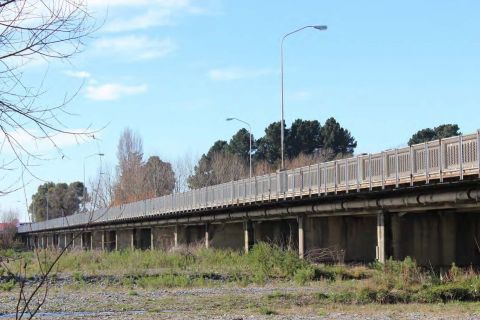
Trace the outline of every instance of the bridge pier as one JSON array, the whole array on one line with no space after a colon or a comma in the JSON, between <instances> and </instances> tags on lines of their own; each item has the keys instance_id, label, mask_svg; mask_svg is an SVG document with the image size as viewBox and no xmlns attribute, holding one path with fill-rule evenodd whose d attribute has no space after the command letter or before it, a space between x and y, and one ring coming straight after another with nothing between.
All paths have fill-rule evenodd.
<instances>
[{"instance_id":1,"label":"bridge pier","mask_svg":"<svg viewBox=\"0 0 480 320\"><path fill-rule=\"evenodd\" d=\"M208 249L210 245L210 240L209 229L210 227L208 223L206 223L204 227L205 229L205 234L204 238L205 240L205 248L207 248Z\"/></svg>"},{"instance_id":2,"label":"bridge pier","mask_svg":"<svg viewBox=\"0 0 480 320\"><path fill-rule=\"evenodd\" d=\"M254 243L254 234L253 225L252 221L248 220L243 223L244 237L244 253L248 253L251 248L253 247Z\"/></svg>"},{"instance_id":3,"label":"bridge pier","mask_svg":"<svg viewBox=\"0 0 480 320\"><path fill-rule=\"evenodd\" d=\"M300 258L303 259L305 254L305 244L304 225L304 217L305 216L301 215L297 218L298 226L298 253Z\"/></svg>"},{"instance_id":4,"label":"bridge pier","mask_svg":"<svg viewBox=\"0 0 480 320\"><path fill-rule=\"evenodd\" d=\"M387 212L377 213L377 237L376 256L376 260L384 264L386 260L390 258L391 254L391 235L392 237L391 230L392 232L390 221L390 214Z\"/></svg>"}]
</instances>

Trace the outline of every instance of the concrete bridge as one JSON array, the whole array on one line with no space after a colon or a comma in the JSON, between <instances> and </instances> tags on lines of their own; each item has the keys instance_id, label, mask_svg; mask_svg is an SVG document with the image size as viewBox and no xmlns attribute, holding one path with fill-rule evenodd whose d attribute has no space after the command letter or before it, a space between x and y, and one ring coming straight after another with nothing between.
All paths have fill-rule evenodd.
<instances>
[{"instance_id":1,"label":"concrete bridge","mask_svg":"<svg viewBox=\"0 0 480 320\"><path fill-rule=\"evenodd\" d=\"M362 155L222 184L123 205L41 222L23 224L17 229L28 248L64 247L71 243L73 248L109 250L118 250L131 248L168 250L180 246L203 245L207 247L236 249L248 251L255 242L268 241L297 251L301 257L321 251L324 258L335 260L340 255L345 262L367 262L376 260L414 258L422 266L448 266L454 262L458 265L480 265L480 131L473 134L444 139L374 154Z\"/></svg>"}]
</instances>

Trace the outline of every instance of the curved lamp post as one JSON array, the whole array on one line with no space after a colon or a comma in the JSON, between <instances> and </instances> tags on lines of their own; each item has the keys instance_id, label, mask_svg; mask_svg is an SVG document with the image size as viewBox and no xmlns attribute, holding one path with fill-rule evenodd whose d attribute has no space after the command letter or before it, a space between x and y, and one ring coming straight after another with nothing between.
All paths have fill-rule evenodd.
<instances>
[{"instance_id":1,"label":"curved lamp post","mask_svg":"<svg viewBox=\"0 0 480 320\"><path fill-rule=\"evenodd\" d=\"M284 54L283 50L284 40L289 36L293 34L308 28L312 28L321 31L327 30L327 26L323 25L309 25L295 30L286 34L282 37L281 46L281 125L280 123L281 130L281 170L285 169L284 168Z\"/></svg>"},{"instance_id":2,"label":"curved lamp post","mask_svg":"<svg viewBox=\"0 0 480 320\"><path fill-rule=\"evenodd\" d=\"M249 178L253 177L252 176L252 132L251 127L249 123L240 119L232 117L233 118L227 118L226 121L230 121L235 120L241 122L245 124L249 127L249 168Z\"/></svg>"}]
</instances>

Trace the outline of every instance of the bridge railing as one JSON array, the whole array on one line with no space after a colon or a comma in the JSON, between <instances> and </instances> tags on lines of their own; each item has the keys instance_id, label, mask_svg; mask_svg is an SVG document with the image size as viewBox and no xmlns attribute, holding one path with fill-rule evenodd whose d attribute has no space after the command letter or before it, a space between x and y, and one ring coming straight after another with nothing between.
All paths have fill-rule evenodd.
<instances>
[{"instance_id":1,"label":"bridge railing","mask_svg":"<svg viewBox=\"0 0 480 320\"><path fill-rule=\"evenodd\" d=\"M20 225L18 229L20 233L52 229L61 229L70 226L80 226L98 222L118 221L165 215L188 211L245 204L282 199L298 196L313 195L323 195L329 193L356 191L381 187L420 183L428 183L432 180L441 181L450 178L463 179L465 175L480 175L480 130L477 133L432 141L403 148L387 150L376 154L363 154L353 157L326 162L303 167L226 183L131 203L106 209L100 209L90 213L81 213L45 221Z\"/></svg>"}]
</instances>

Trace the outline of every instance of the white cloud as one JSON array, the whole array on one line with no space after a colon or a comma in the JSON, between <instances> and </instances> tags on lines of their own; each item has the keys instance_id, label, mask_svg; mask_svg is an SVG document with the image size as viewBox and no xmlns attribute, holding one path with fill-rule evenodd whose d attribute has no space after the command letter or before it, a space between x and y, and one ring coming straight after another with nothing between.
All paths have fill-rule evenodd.
<instances>
[{"instance_id":1,"label":"white cloud","mask_svg":"<svg viewBox=\"0 0 480 320\"><path fill-rule=\"evenodd\" d=\"M212 69L208 71L208 75L212 80L221 81L226 81L246 79L251 79L263 76L271 75L274 72L270 69L264 69L266 68L260 69L246 68L234 67L224 68Z\"/></svg>"},{"instance_id":2,"label":"white cloud","mask_svg":"<svg viewBox=\"0 0 480 320\"><path fill-rule=\"evenodd\" d=\"M146 92L148 88L146 84L131 86L121 84L111 83L100 85L89 85L86 89L86 94L87 98L94 100L101 101L110 101L117 100L125 96L140 94Z\"/></svg>"},{"instance_id":3,"label":"white cloud","mask_svg":"<svg viewBox=\"0 0 480 320\"><path fill-rule=\"evenodd\" d=\"M65 74L70 77L82 79L86 79L91 77L91 75L89 72L83 71L73 71L69 70L71 71L66 71Z\"/></svg>"},{"instance_id":4,"label":"white cloud","mask_svg":"<svg viewBox=\"0 0 480 320\"><path fill-rule=\"evenodd\" d=\"M159 58L169 54L176 49L176 45L169 39L156 39L144 36L129 35L131 36L123 36L106 38L102 38L96 41L94 45L99 52L107 54L111 56L117 57L121 56L133 60L138 60Z\"/></svg>"}]
</instances>

